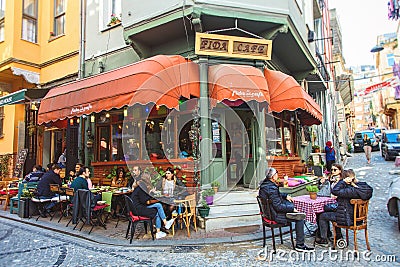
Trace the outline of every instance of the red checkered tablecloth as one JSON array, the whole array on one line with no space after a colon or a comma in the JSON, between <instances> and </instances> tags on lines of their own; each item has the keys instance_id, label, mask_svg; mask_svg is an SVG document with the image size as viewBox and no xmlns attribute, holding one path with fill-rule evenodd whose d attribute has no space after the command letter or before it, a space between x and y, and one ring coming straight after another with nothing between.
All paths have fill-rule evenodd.
<instances>
[{"instance_id":1,"label":"red checkered tablecloth","mask_svg":"<svg viewBox=\"0 0 400 267\"><path fill-rule=\"evenodd\" d=\"M333 198L327 197L320 197L318 196L316 200L311 199L309 195L303 195L301 196L293 197L293 202L297 210L306 214L306 220L314 224L316 223L316 214L318 213L322 213L324 210L324 205L330 203L334 203L337 201Z\"/></svg>"}]
</instances>

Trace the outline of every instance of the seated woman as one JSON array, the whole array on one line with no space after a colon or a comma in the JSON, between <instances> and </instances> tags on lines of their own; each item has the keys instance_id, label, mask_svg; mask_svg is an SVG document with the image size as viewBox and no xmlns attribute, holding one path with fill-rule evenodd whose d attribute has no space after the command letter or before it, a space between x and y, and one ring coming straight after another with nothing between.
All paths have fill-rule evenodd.
<instances>
[{"instance_id":1,"label":"seated woman","mask_svg":"<svg viewBox=\"0 0 400 267\"><path fill-rule=\"evenodd\" d=\"M117 170L116 175L117 176L113 178L111 185L113 187L126 187L128 183L128 179L126 177L126 173L124 169L125 168L119 167Z\"/></svg>"},{"instance_id":2,"label":"seated woman","mask_svg":"<svg viewBox=\"0 0 400 267\"><path fill-rule=\"evenodd\" d=\"M167 220L161 203L156 203L159 201L150 197L150 193L155 191L155 188L152 187L149 174L143 173L140 180L138 182L139 186L135 189L131 195L131 197L134 206L137 212L136 216L143 216L151 218L155 218L156 232L156 238L159 239L165 237L167 234L161 231L161 221L163 222L166 229L169 229L172 225L174 220Z\"/></svg>"},{"instance_id":3,"label":"seated woman","mask_svg":"<svg viewBox=\"0 0 400 267\"><path fill-rule=\"evenodd\" d=\"M128 179L126 178L126 174L124 168L120 167L119 167L116 172L117 176L113 178L111 185L113 187L126 187L128 183ZM115 218L117 214L121 215L122 209L123 206L124 208L124 197L122 196L114 196L113 199L111 209L114 211L113 216ZM117 210L119 206L119 210L117 212Z\"/></svg>"},{"instance_id":4,"label":"seated woman","mask_svg":"<svg viewBox=\"0 0 400 267\"><path fill-rule=\"evenodd\" d=\"M164 196L168 196L175 199L184 199L188 194L185 184L175 175L173 168L169 167L168 167L165 172L164 180L163 178L162 181L161 188L161 192ZM173 203L168 203L166 206L166 213L167 217L170 217L175 207Z\"/></svg>"}]
</instances>

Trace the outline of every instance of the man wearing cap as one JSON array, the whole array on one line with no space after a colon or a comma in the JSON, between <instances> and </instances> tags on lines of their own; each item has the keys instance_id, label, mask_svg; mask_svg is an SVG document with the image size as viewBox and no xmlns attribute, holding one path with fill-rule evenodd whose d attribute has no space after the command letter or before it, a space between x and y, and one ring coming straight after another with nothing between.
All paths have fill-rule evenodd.
<instances>
[{"instance_id":1,"label":"man wearing cap","mask_svg":"<svg viewBox=\"0 0 400 267\"><path fill-rule=\"evenodd\" d=\"M315 249L309 247L304 244L304 224L305 214L297 211L294 206L293 201L290 195L282 193L280 193L278 185L278 171L274 168L268 168L266 171L266 178L262 182L260 186L259 193L259 197L272 200L272 214L273 220L278 223L285 224L288 222L295 222L296 238L296 244L295 249L298 251L311 251Z\"/></svg>"}]
</instances>

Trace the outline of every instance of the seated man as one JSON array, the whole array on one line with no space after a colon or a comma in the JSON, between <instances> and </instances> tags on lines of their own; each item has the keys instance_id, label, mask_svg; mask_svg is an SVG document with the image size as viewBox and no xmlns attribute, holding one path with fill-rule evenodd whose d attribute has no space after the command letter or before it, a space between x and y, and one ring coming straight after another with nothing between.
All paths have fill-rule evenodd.
<instances>
[{"instance_id":1,"label":"seated man","mask_svg":"<svg viewBox=\"0 0 400 267\"><path fill-rule=\"evenodd\" d=\"M278 173L276 169L272 168L268 168L266 171L266 177L263 181L260 186L259 192L259 196L264 199L268 199L272 200L272 212L273 220L278 223L285 224L288 222L295 222L296 238L296 244L295 249L298 251L311 251L315 249L309 247L304 244L304 225L305 213L299 213L295 208L291 196L279 192L279 188L277 184L278 178Z\"/></svg>"},{"instance_id":2,"label":"seated man","mask_svg":"<svg viewBox=\"0 0 400 267\"><path fill-rule=\"evenodd\" d=\"M44 199L50 199L58 195L55 194L55 193L50 190L50 184L57 184L61 186L62 185L62 181L60 176L61 168L58 164L53 164L51 168L48 172L44 173L42 177L39 181L37 187L37 193L39 198ZM49 214L51 208L57 203L55 202L49 202L45 207L45 208ZM40 214L44 217L47 216L44 214Z\"/></svg>"},{"instance_id":3,"label":"seated man","mask_svg":"<svg viewBox=\"0 0 400 267\"><path fill-rule=\"evenodd\" d=\"M80 189L82 189L89 190L88 179L90 179L90 171L89 167L85 166L84 166L80 168L77 173L77 177L73 180L70 187L74 189L74 192L76 192ZM99 194L95 196L93 201L98 202L96 201L100 201L102 197L101 194Z\"/></svg>"},{"instance_id":4,"label":"seated man","mask_svg":"<svg viewBox=\"0 0 400 267\"><path fill-rule=\"evenodd\" d=\"M35 165L32 170L29 174L25 176L24 180L22 181L23 183L32 182L38 182L40 180L44 173L41 165Z\"/></svg>"}]
</instances>

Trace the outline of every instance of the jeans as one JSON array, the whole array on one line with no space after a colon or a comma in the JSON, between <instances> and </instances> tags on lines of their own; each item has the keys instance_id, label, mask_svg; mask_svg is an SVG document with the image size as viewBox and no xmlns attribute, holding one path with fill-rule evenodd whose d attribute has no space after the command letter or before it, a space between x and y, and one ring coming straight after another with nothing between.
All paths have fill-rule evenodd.
<instances>
[{"instance_id":1,"label":"jeans","mask_svg":"<svg viewBox=\"0 0 400 267\"><path fill-rule=\"evenodd\" d=\"M327 237L329 226L329 221L336 221L336 213L334 212L324 212L319 215L319 220L320 234L322 239L327 239ZM336 235L339 239L340 238L342 237L341 233L340 228L336 228Z\"/></svg>"},{"instance_id":2,"label":"jeans","mask_svg":"<svg viewBox=\"0 0 400 267\"><path fill-rule=\"evenodd\" d=\"M304 238L305 240L304 233L304 220L287 220L290 222L295 222L296 240L296 246L303 246L304 244Z\"/></svg>"},{"instance_id":3,"label":"jeans","mask_svg":"<svg viewBox=\"0 0 400 267\"><path fill-rule=\"evenodd\" d=\"M51 208L53 208L56 204L56 202L51 201L45 205L44 206L45 209L47 210L51 210ZM57 194L53 196L39 196L39 199L52 199L54 197L58 197L59 195Z\"/></svg>"},{"instance_id":4,"label":"jeans","mask_svg":"<svg viewBox=\"0 0 400 267\"><path fill-rule=\"evenodd\" d=\"M159 229L161 228L161 221L167 218L165 214L161 203L153 203L155 204L148 205L147 208L156 208L157 210L156 217L155 215L155 220L156 228Z\"/></svg>"}]
</instances>

